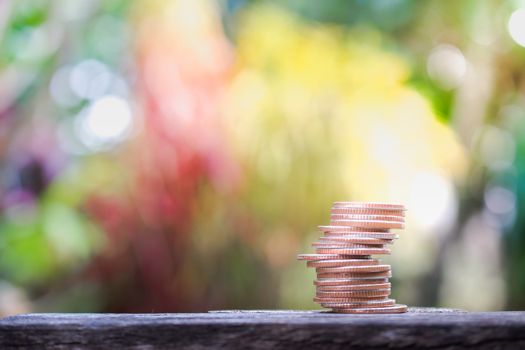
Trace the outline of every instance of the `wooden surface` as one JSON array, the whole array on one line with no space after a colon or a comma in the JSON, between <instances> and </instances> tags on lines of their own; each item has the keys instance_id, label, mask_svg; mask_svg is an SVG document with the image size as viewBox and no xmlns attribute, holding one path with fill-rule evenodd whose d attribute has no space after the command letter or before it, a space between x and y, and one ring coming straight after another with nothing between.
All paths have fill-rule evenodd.
<instances>
[{"instance_id":1,"label":"wooden surface","mask_svg":"<svg viewBox=\"0 0 525 350\"><path fill-rule=\"evenodd\" d=\"M344 315L315 311L229 311L187 314L31 314L14 316L0 320L0 349L34 348L39 349L112 349L124 348L143 349L201 349L211 347L249 349L317 349L368 348L377 349L386 347L398 349L409 348L447 349L462 348L525 348L525 312L468 313L456 310L434 309L412 309L409 313L397 315Z\"/></svg>"}]
</instances>

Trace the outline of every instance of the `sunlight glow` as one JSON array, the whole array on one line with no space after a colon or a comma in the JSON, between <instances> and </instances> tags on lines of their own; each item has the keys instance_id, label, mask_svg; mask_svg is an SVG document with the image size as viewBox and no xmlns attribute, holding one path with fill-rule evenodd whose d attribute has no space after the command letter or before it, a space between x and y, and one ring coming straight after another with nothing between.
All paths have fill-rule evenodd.
<instances>
[{"instance_id":1,"label":"sunlight glow","mask_svg":"<svg viewBox=\"0 0 525 350\"><path fill-rule=\"evenodd\" d=\"M106 148L119 142L125 138L129 133L133 123L131 110L127 101L117 96L108 95L95 101L85 110L78 115L78 120L77 129L79 137L86 146L94 150Z\"/></svg>"},{"instance_id":2,"label":"sunlight glow","mask_svg":"<svg viewBox=\"0 0 525 350\"><path fill-rule=\"evenodd\" d=\"M521 8L514 11L511 15L508 22L508 30L510 35L515 42L519 45L525 47L525 9Z\"/></svg>"},{"instance_id":3,"label":"sunlight glow","mask_svg":"<svg viewBox=\"0 0 525 350\"><path fill-rule=\"evenodd\" d=\"M457 203L455 191L451 182L447 179L434 173L426 172L420 172L414 178L409 208L415 220L415 224L422 230L434 231L437 233L445 232L454 221L457 210Z\"/></svg>"}]
</instances>

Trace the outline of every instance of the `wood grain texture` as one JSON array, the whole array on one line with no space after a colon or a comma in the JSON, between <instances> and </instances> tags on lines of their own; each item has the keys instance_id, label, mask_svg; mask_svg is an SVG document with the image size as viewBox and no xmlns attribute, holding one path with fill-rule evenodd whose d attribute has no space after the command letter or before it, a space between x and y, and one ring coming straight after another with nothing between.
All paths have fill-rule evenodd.
<instances>
[{"instance_id":1,"label":"wood grain texture","mask_svg":"<svg viewBox=\"0 0 525 350\"><path fill-rule=\"evenodd\" d=\"M199 349L210 348L269 349L341 349L345 348L370 349L390 348L399 349L413 348L434 349L479 348L484 349L525 348L525 312L509 312L473 313L442 309L411 309L409 313L397 315L342 315L316 311L229 311L187 314L31 314L14 316L0 320L0 349L117 349L121 348L136 349Z\"/></svg>"}]
</instances>

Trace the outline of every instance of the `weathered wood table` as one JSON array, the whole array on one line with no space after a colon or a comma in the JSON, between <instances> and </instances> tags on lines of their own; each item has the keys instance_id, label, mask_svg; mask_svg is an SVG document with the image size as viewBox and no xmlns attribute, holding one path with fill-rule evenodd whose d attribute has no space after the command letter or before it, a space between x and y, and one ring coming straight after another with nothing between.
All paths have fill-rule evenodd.
<instances>
[{"instance_id":1,"label":"weathered wood table","mask_svg":"<svg viewBox=\"0 0 525 350\"><path fill-rule=\"evenodd\" d=\"M383 348L425 348L429 349L480 348L484 349L501 348L525 348L525 312L490 312L474 313L443 309L411 309L409 313L397 315L346 315L315 311L222 311L206 313L180 314L31 314L14 316L0 320L0 349L19 349L24 348L47 349L115 349L123 348L144 349L200 349L205 348L282 349L317 348L321 349L364 348L376 349Z\"/></svg>"}]
</instances>

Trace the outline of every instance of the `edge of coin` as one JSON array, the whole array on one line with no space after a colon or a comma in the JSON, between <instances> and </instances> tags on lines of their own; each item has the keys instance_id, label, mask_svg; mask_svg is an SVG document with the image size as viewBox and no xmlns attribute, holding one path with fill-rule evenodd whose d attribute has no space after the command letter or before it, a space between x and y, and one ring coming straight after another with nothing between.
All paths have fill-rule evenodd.
<instances>
[{"instance_id":1,"label":"edge of coin","mask_svg":"<svg viewBox=\"0 0 525 350\"><path fill-rule=\"evenodd\" d=\"M340 219L335 220L331 220L330 224L334 226L355 227L370 228L393 229L404 229L405 227L404 223L395 221L373 220L360 220Z\"/></svg>"},{"instance_id":2,"label":"edge of coin","mask_svg":"<svg viewBox=\"0 0 525 350\"><path fill-rule=\"evenodd\" d=\"M342 286L351 285L370 284L374 284L385 283L389 282L388 277L377 277L373 278L336 278L316 280L313 281L313 284L318 287L323 286Z\"/></svg>"},{"instance_id":3,"label":"edge of coin","mask_svg":"<svg viewBox=\"0 0 525 350\"><path fill-rule=\"evenodd\" d=\"M367 202L345 201L337 201L333 203L332 208L368 208L385 210L389 210L406 211L405 205L400 204L381 202Z\"/></svg>"},{"instance_id":4,"label":"edge of coin","mask_svg":"<svg viewBox=\"0 0 525 350\"><path fill-rule=\"evenodd\" d=\"M346 266L356 266L375 265L379 265L382 261L379 259L343 259L337 260L321 260L307 261L307 267L313 267L313 268Z\"/></svg>"},{"instance_id":5,"label":"edge of coin","mask_svg":"<svg viewBox=\"0 0 525 350\"><path fill-rule=\"evenodd\" d=\"M396 304L393 306L389 306L373 308L332 308L334 313L341 313L362 314L391 314L404 313L408 312L408 307L403 304Z\"/></svg>"}]
</instances>

